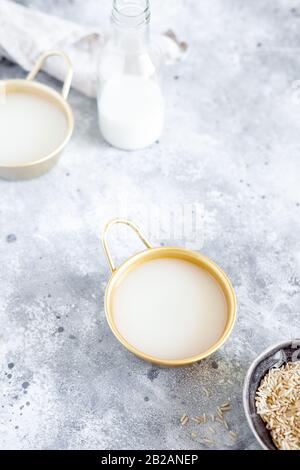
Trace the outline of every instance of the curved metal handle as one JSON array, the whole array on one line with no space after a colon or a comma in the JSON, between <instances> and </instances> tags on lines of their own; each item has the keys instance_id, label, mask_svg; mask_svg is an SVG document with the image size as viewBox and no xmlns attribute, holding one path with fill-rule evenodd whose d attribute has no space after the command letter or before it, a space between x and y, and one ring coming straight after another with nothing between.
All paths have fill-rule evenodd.
<instances>
[{"instance_id":1,"label":"curved metal handle","mask_svg":"<svg viewBox=\"0 0 300 470\"><path fill-rule=\"evenodd\" d=\"M116 272L116 268L111 255L108 247L107 236L109 230L113 225L118 224L123 224L128 226L134 230L145 245L148 249L152 249L152 245L150 243L144 236L141 232L139 228L132 222L126 219L116 218L107 223L104 228L102 235L102 243L105 254L109 265L112 272Z\"/></svg>"},{"instance_id":2,"label":"curved metal handle","mask_svg":"<svg viewBox=\"0 0 300 470\"><path fill-rule=\"evenodd\" d=\"M29 80L34 80L36 76L39 72L43 66L44 62L51 56L58 56L63 58L68 68L65 80L63 86L62 91L62 95L65 100L67 99L70 90L73 73L73 67L71 62L68 56L64 52L57 50L53 50L55 51L50 51L43 54L39 57L36 63L31 71L28 75L26 79Z\"/></svg>"}]
</instances>

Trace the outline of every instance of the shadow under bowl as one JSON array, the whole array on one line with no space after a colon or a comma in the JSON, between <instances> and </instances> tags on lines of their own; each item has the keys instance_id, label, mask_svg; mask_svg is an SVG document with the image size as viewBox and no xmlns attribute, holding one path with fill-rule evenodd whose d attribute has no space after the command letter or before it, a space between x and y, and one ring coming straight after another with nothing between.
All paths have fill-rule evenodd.
<instances>
[{"instance_id":1,"label":"shadow under bowl","mask_svg":"<svg viewBox=\"0 0 300 470\"><path fill-rule=\"evenodd\" d=\"M266 450L278 450L272 440L270 433L266 428L266 426L261 417L257 414L255 402L256 393L262 379L271 368L280 366L286 363L300 359L300 340L295 339L277 344L270 347L259 355L252 363L246 375L243 390L243 404L246 417L249 425L253 433L261 447Z\"/></svg>"}]
</instances>

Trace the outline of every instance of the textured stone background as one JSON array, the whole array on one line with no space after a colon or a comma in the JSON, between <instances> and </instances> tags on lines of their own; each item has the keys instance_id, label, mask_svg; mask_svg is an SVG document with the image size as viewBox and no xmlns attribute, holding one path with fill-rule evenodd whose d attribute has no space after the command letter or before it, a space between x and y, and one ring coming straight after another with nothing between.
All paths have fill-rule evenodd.
<instances>
[{"instance_id":1,"label":"textured stone background","mask_svg":"<svg viewBox=\"0 0 300 470\"><path fill-rule=\"evenodd\" d=\"M152 28L156 31L172 28L190 44L190 52L185 62L164 70L167 98L167 125L160 142L147 150L129 153L116 150L103 143L97 128L96 102L73 91L69 97L77 121L74 136L57 167L41 178L26 182L0 182L0 316L1 356L0 447L7 449L103 448L107 449L154 448L159 449L220 448L253 449L257 446L244 418L241 396L243 378L250 363L261 350L277 341L299 337L300 252L299 231L300 227L299 150L300 97L297 89L300 78L300 8L296 0L241 2L237 0L163 0L153 0ZM149 222L136 205L164 207L174 204L200 204L203 209L203 227L191 244L184 240L180 243L199 249L219 263L229 274L235 286L239 304L237 323L233 334L224 347L210 358L192 366L180 369L163 369L144 363L122 348L110 332L103 313L103 297L109 271L100 246L99 235L106 219L116 215L121 201L125 202L131 217L143 227ZM108 26L110 0L33 1L23 2L77 21ZM182 414L213 413L216 406L230 398L233 410L228 416L228 424L239 435L235 443L216 422L215 445L203 445L200 440L210 435L207 426L199 426L199 436L193 441L191 434L197 426L180 427L179 419ZM133 238L119 236L113 246L118 259L125 259L139 246ZM0 78L25 76L18 67L1 61ZM44 75L40 78L55 87L59 84ZM209 389L210 397L206 396L202 387Z\"/></svg>"}]
</instances>

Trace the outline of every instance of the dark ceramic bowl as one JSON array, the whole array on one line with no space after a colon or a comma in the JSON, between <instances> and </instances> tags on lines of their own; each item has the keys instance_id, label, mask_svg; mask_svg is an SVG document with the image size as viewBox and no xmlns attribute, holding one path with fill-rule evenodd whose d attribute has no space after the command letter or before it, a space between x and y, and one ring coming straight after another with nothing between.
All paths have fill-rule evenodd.
<instances>
[{"instance_id":1,"label":"dark ceramic bowl","mask_svg":"<svg viewBox=\"0 0 300 470\"><path fill-rule=\"evenodd\" d=\"M300 340L292 340L274 345L266 350L257 357L251 365L248 371L244 382L243 395L243 404L248 423L255 437L264 450L277 450L273 442L270 434L261 418L256 412L255 399L256 392L262 379L269 369L275 367L279 367L287 362L299 360L300 358Z\"/></svg>"}]
</instances>

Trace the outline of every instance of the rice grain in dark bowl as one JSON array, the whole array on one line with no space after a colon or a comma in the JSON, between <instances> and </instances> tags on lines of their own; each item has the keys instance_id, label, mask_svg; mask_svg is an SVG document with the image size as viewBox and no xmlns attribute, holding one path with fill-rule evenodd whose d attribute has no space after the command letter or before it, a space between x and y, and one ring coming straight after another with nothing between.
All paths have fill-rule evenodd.
<instances>
[{"instance_id":1,"label":"rice grain in dark bowl","mask_svg":"<svg viewBox=\"0 0 300 470\"><path fill-rule=\"evenodd\" d=\"M267 430L266 425L262 419L258 414L256 410L255 398L257 390L263 378L270 369L274 367L279 367L288 362L292 362L300 359L300 339L296 340L292 340L280 343L272 346L260 354L252 363L248 371L244 382L243 397L243 401L244 409L248 423L259 444L266 450L278 450L273 442L269 431Z\"/></svg>"}]
</instances>

